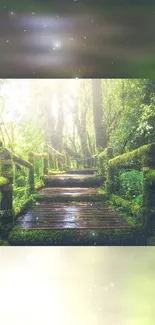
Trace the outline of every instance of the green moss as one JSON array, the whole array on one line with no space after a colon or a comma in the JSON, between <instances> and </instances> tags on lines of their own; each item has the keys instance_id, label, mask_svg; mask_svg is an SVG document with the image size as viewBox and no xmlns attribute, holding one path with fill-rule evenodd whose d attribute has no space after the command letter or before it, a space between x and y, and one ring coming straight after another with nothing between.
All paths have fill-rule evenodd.
<instances>
[{"instance_id":1,"label":"green moss","mask_svg":"<svg viewBox=\"0 0 155 325\"><path fill-rule=\"evenodd\" d=\"M107 193L106 192L103 188L99 188L98 190L98 194L102 194L106 196L107 196Z\"/></svg>"},{"instance_id":2,"label":"green moss","mask_svg":"<svg viewBox=\"0 0 155 325\"><path fill-rule=\"evenodd\" d=\"M139 206L135 204L134 199L133 201L125 200L120 197L116 195L112 195L109 202L114 208L118 208L119 210L120 211L124 213L123 215L120 215L130 223L134 224L132 225L140 224L142 223L140 217L140 208Z\"/></svg>"},{"instance_id":3,"label":"green moss","mask_svg":"<svg viewBox=\"0 0 155 325\"><path fill-rule=\"evenodd\" d=\"M27 168L31 168L32 166L32 162L30 161L31 160L27 161L20 157L15 155L14 153L13 155L13 160L15 163L19 163L18 164L23 166Z\"/></svg>"},{"instance_id":4,"label":"green moss","mask_svg":"<svg viewBox=\"0 0 155 325\"><path fill-rule=\"evenodd\" d=\"M141 211L142 217L148 229L148 231L151 235L152 231L152 227L154 222L155 214L155 170L147 169L146 168L143 172L143 189L142 198Z\"/></svg>"},{"instance_id":5,"label":"green moss","mask_svg":"<svg viewBox=\"0 0 155 325\"><path fill-rule=\"evenodd\" d=\"M48 174L51 175L61 174L65 174L67 172L63 170L62 171L58 170L53 170L55 169L51 170L48 170Z\"/></svg>"},{"instance_id":6,"label":"green moss","mask_svg":"<svg viewBox=\"0 0 155 325\"><path fill-rule=\"evenodd\" d=\"M76 194L71 196L69 195L59 196L61 195L47 195L33 194L32 196L34 200L42 202L44 201L53 202L88 202L92 202L103 201L107 200L107 195L102 193L103 194L85 195L76 195Z\"/></svg>"},{"instance_id":7,"label":"green moss","mask_svg":"<svg viewBox=\"0 0 155 325\"><path fill-rule=\"evenodd\" d=\"M151 143L153 144L145 145L143 146L138 149L135 150L116 157L110 160L109 162L109 166L112 167L120 167L131 164L129 165L134 168L140 166L138 167L146 166L148 167L155 166L155 143Z\"/></svg>"},{"instance_id":8,"label":"green moss","mask_svg":"<svg viewBox=\"0 0 155 325\"><path fill-rule=\"evenodd\" d=\"M38 190L42 188L43 186L44 188L44 184L43 180L38 181L40 182L35 183L35 190Z\"/></svg>"},{"instance_id":9,"label":"green moss","mask_svg":"<svg viewBox=\"0 0 155 325\"><path fill-rule=\"evenodd\" d=\"M147 238L144 232L144 230L140 227L129 229L82 229L68 230L64 229L60 230L24 230L18 227L14 227L10 234L8 239L9 245L13 245L18 246L20 245L25 246L49 246L54 245L58 246L60 245L67 246L72 245L70 246L89 245L127 245L146 245Z\"/></svg>"},{"instance_id":10,"label":"green moss","mask_svg":"<svg viewBox=\"0 0 155 325\"><path fill-rule=\"evenodd\" d=\"M16 218L26 211L26 210L32 206L34 202L34 200L33 196L29 198L30 199L25 200L25 202L20 206L14 209L15 213L15 218Z\"/></svg>"},{"instance_id":11,"label":"green moss","mask_svg":"<svg viewBox=\"0 0 155 325\"><path fill-rule=\"evenodd\" d=\"M8 242L3 240L0 240L0 246L8 246Z\"/></svg>"},{"instance_id":12,"label":"green moss","mask_svg":"<svg viewBox=\"0 0 155 325\"><path fill-rule=\"evenodd\" d=\"M4 186L5 185L9 184L9 180L6 178L1 176L0 179L0 187Z\"/></svg>"},{"instance_id":13,"label":"green moss","mask_svg":"<svg viewBox=\"0 0 155 325\"><path fill-rule=\"evenodd\" d=\"M147 171L147 174L145 176L145 181L149 182L150 185L154 186L155 184L155 170L151 169L143 169L144 172Z\"/></svg>"},{"instance_id":14,"label":"green moss","mask_svg":"<svg viewBox=\"0 0 155 325\"><path fill-rule=\"evenodd\" d=\"M98 158L108 159L107 158L107 149L105 149L105 150L98 154Z\"/></svg>"}]
</instances>

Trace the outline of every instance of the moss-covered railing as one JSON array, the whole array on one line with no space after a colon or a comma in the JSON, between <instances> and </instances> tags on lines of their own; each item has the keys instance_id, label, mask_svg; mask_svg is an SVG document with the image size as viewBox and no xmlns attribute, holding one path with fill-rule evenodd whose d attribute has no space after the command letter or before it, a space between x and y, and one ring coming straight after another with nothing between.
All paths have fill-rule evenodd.
<instances>
[{"instance_id":1,"label":"moss-covered railing","mask_svg":"<svg viewBox=\"0 0 155 325\"><path fill-rule=\"evenodd\" d=\"M27 168L28 172L27 173L28 197L35 191L34 170L34 165L35 159L42 159L43 165L43 167L42 172L40 176L43 176L48 174L48 170L49 158L48 153L46 152L42 154L28 153L28 160L26 160L16 155L7 149L3 147L3 144L0 140L0 221L3 219L10 220L11 222L13 215L14 217L13 200L13 186L14 172L13 165L19 165Z\"/></svg>"},{"instance_id":2,"label":"moss-covered railing","mask_svg":"<svg viewBox=\"0 0 155 325\"><path fill-rule=\"evenodd\" d=\"M108 193L109 198L113 197L116 201L130 209L134 213L138 216L141 223L146 228L149 233L151 233L153 228L153 224L155 220L155 143L145 145L131 152L123 154L114 158L109 159L108 163L107 176L106 188ZM127 200L122 199L117 193L119 192L117 180L117 177L116 177L118 169L134 169L142 171L143 175L142 188L142 199L140 207L137 211L134 206ZM112 149L111 152L112 155Z\"/></svg>"}]
</instances>

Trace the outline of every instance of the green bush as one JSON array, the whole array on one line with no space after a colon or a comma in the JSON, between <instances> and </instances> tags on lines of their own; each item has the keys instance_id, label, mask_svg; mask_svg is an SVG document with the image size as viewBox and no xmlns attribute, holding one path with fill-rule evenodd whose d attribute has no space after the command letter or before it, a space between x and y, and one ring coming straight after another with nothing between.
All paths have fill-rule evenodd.
<instances>
[{"instance_id":1,"label":"green bush","mask_svg":"<svg viewBox=\"0 0 155 325\"><path fill-rule=\"evenodd\" d=\"M141 198L140 196L142 192L142 181L143 173L135 170L131 170L133 171L124 171L119 174L119 179L118 177L119 183L119 194L125 199L132 200L136 198L137 199L136 203L139 205Z\"/></svg>"},{"instance_id":2,"label":"green bush","mask_svg":"<svg viewBox=\"0 0 155 325\"><path fill-rule=\"evenodd\" d=\"M69 230L65 229L59 230L53 229L55 230L33 230L31 229L25 230L17 226L10 232L8 240L10 246L52 246L50 245L56 246L72 246L103 245L146 245L147 237L144 230L140 227L134 227L130 229L93 229L75 229Z\"/></svg>"}]
</instances>

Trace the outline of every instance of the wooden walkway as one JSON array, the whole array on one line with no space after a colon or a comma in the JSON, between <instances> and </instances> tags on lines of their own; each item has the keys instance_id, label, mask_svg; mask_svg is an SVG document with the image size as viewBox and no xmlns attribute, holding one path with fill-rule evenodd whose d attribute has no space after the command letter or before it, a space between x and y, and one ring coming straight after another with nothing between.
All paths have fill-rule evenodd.
<instances>
[{"instance_id":1,"label":"wooden walkway","mask_svg":"<svg viewBox=\"0 0 155 325\"><path fill-rule=\"evenodd\" d=\"M77 187L61 187L55 186L44 188L39 192L42 196L42 200L38 202L18 220L18 225L25 229L80 229L85 228L89 229L100 228L128 228L133 227L125 221L120 218L119 213L115 211L111 208L107 206L108 205L101 200L101 195L99 195L100 201L97 202L91 201L91 197L93 198L95 195L98 199L98 189L90 187L80 187L79 183L81 179L89 177L88 175L90 172L84 175L82 171L82 175L76 174L77 184L76 182ZM54 196L59 197L59 202L55 201L50 201L46 199ZM58 175L53 178L59 182L61 176ZM82 198L88 196L89 196L89 200L82 202ZM76 202L76 195L81 198L81 202ZM72 177L71 174L69 177L75 179L75 175L73 171ZM65 203L66 197L70 199L70 203L67 199ZM63 175L64 179L68 177L68 173L67 176Z\"/></svg>"},{"instance_id":2,"label":"wooden walkway","mask_svg":"<svg viewBox=\"0 0 155 325\"><path fill-rule=\"evenodd\" d=\"M44 201L39 203L35 206L33 210L27 212L21 220L20 224L23 228L44 229L61 229L94 228L127 228L132 227L121 219L116 211L113 210L103 203L92 203L88 202L80 203L58 203L48 202Z\"/></svg>"},{"instance_id":3,"label":"wooden walkway","mask_svg":"<svg viewBox=\"0 0 155 325\"><path fill-rule=\"evenodd\" d=\"M86 175L84 174L78 175L80 174L72 174L66 173L68 174L63 174L55 175L48 177L49 178L45 180L46 187L82 187L98 187L102 185L104 181L104 178L100 176L98 176L87 174Z\"/></svg>"},{"instance_id":4,"label":"wooden walkway","mask_svg":"<svg viewBox=\"0 0 155 325\"><path fill-rule=\"evenodd\" d=\"M52 188L48 187L50 188L44 188L40 191L38 192L42 195L46 195L50 196L54 195L65 196L70 196L70 198L74 195L78 195L83 196L88 195L92 196L93 195L97 195L98 193L98 188L77 188L79 187L73 188L75 187L71 188L67 187L63 188L64 187L60 188L58 187Z\"/></svg>"}]
</instances>

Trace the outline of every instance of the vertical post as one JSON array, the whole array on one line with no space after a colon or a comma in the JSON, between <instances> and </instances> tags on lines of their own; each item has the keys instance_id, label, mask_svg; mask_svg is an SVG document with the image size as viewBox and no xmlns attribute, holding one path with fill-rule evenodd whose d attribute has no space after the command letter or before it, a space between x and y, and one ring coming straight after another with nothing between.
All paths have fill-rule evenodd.
<instances>
[{"instance_id":1,"label":"vertical post","mask_svg":"<svg viewBox=\"0 0 155 325\"><path fill-rule=\"evenodd\" d=\"M103 167L104 163L104 157L99 157L99 169L101 174L104 175L104 165Z\"/></svg>"},{"instance_id":2,"label":"vertical post","mask_svg":"<svg viewBox=\"0 0 155 325\"><path fill-rule=\"evenodd\" d=\"M68 158L66 153L64 151L64 163L63 170L64 170L68 169Z\"/></svg>"},{"instance_id":3,"label":"vertical post","mask_svg":"<svg viewBox=\"0 0 155 325\"><path fill-rule=\"evenodd\" d=\"M48 174L48 165L49 161L48 157L49 159L47 151L45 154L44 152L43 163L43 174L46 175Z\"/></svg>"},{"instance_id":4,"label":"vertical post","mask_svg":"<svg viewBox=\"0 0 155 325\"><path fill-rule=\"evenodd\" d=\"M78 157L77 159L77 168L79 169L80 164L79 159Z\"/></svg>"},{"instance_id":5,"label":"vertical post","mask_svg":"<svg viewBox=\"0 0 155 325\"><path fill-rule=\"evenodd\" d=\"M148 146L148 150L144 153L143 152L142 160L142 164L143 168L142 169L143 173L142 192L141 214L142 221L146 231L148 235L152 235L155 230L155 143L153 143Z\"/></svg>"},{"instance_id":6,"label":"vertical post","mask_svg":"<svg viewBox=\"0 0 155 325\"><path fill-rule=\"evenodd\" d=\"M66 152L66 161L67 163L66 164L68 170L71 166L70 158L68 154Z\"/></svg>"},{"instance_id":7,"label":"vertical post","mask_svg":"<svg viewBox=\"0 0 155 325\"><path fill-rule=\"evenodd\" d=\"M107 148L107 156L108 162L107 177L106 186L107 192L109 195L115 192L115 168L110 166L109 161L109 160L113 158L113 149L111 148Z\"/></svg>"},{"instance_id":8,"label":"vertical post","mask_svg":"<svg viewBox=\"0 0 155 325\"><path fill-rule=\"evenodd\" d=\"M154 221L155 223L155 171L148 167L144 167L143 169L143 173L142 192L142 196L141 211L142 221L148 234L148 235L152 235L155 230L155 229L153 229L155 226Z\"/></svg>"},{"instance_id":9,"label":"vertical post","mask_svg":"<svg viewBox=\"0 0 155 325\"><path fill-rule=\"evenodd\" d=\"M113 149L111 148L107 148L107 156L108 160L112 159L114 157L113 153Z\"/></svg>"},{"instance_id":10,"label":"vertical post","mask_svg":"<svg viewBox=\"0 0 155 325\"><path fill-rule=\"evenodd\" d=\"M6 223L13 222L13 163L12 159L11 154L8 150L3 147L3 144L0 140L0 175L2 178L2 183L0 189L0 211L1 219L2 223Z\"/></svg>"},{"instance_id":11,"label":"vertical post","mask_svg":"<svg viewBox=\"0 0 155 325\"><path fill-rule=\"evenodd\" d=\"M47 144L44 145L44 149L43 164L43 175L47 175L48 174L49 162L49 157L48 148Z\"/></svg>"},{"instance_id":12,"label":"vertical post","mask_svg":"<svg viewBox=\"0 0 155 325\"><path fill-rule=\"evenodd\" d=\"M32 167L28 169L28 178L29 194L30 194L34 192L34 187L35 189L34 182L34 154L31 152L29 152L28 155L28 160L32 165Z\"/></svg>"},{"instance_id":13,"label":"vertical post","mask_svg":"<svg viewBox=\"0 0 155 325\"><path fill-rule=\"evenodd\" d=\"M97 156L94 156L93 159L93 167L98 167L97 164L97 158L98 160Z\"/></svg>"}]
</instances>

